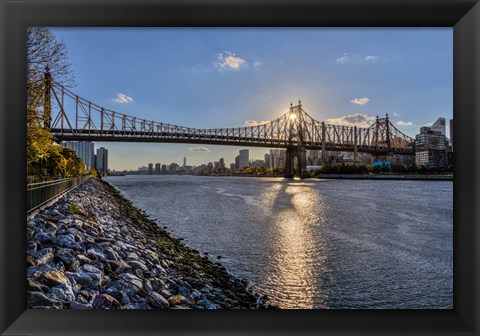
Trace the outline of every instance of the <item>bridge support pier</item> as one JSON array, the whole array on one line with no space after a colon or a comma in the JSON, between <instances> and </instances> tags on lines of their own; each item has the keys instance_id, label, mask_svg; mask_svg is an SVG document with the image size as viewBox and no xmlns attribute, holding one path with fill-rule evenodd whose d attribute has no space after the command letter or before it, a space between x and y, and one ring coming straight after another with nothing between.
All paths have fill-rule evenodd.
<instances>
[{"instance_id":1,"label":"bridge support pier","mask_svg":"<svg viewBox=\"0 0 480 336\"><path fill-rule=\"evenodd\" d=\"M302 146L298 147L288 147L286 151L286 159L284 177L291 178L295 176L305 177L309 176L307 172L306 165L307 167L306 149Z\"/></svg>"}]
</instances>

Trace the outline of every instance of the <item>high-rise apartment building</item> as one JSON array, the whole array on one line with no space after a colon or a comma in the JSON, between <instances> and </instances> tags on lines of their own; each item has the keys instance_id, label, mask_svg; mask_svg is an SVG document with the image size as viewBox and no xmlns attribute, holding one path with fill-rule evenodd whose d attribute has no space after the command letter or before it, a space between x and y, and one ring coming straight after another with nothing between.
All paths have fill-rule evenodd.
<instances>
[{"instance_id":1,"label":"high-rise apartment building","mask_svg":"<svg viewBox=\"0 0 480 336\"><path fill-rule=\"evenodd\" d=\"M161 172L161 165L160 163L156 163L155 166L155 174L160 174Z\"/></svg>"},{"instance_id":2,"label":"high-rise apartment building","mask_svg":"<svg viewBox=\"0 0 480 336\"><path fill-rule=\"evenodd\" d=\"M149 174L153 174L153 163L149 163L148 166L148 172Z\"/></svg>"},{"instance_id":3,"label":"high-rise apartment building","mask_svg":"<svg viewBox=\"0 0 480 336\"><path fill-rule=\"evenodd\" d=\"M249 151L248 149L244 149L239 151L239 168L246 167L244 166L249 166Z\"/></svg>"},{"instance_id":4,"label":"high-rise apartment building","mask_svg":"<svg viewBox=\"0 0 480 336\"><path fill-rule=\"evenodd\" d=\"M184 157L183 160L183 167L187 166L186 165L186 157Z\"/></svg>"},{"instance_id":5,"label":"high-rise apartment building","mask_svg":"<svg viewBox=\"0 0 480 336\"><path fill-rule=\"evenodd\" d=\"M68 141L60 143L62 146L67 147L73 150L76 154L79 157L83 160L86 169L90 169L95 168L95 160L94 145L92 142L80 141Z\"/></svg>"},{"instance_id":6,"label":"high-rise apartment building","mask_svg":"<svg viewBox=\"0 0 480 336\"><path fill-rule=\"evenodd\" d=\"M435 167L442 168L446 166L446 136L439 131L434 130L430 127L421 127L420 134L417 134L415 140L415 162L417 166Z\"/></svg>"},{"instance_id":7,"label":"high-rise apartment building","mask_svg":"<svg viewBox=\"0 0 480 336\"><path fill-rule=\"evenodd\" d=\"M104 172L104 173L108 172L108 149L103 148L105 147L101 147L97 150L96 157L96 161L95 168L100 172Z\"/></svg>"}]
</instances>

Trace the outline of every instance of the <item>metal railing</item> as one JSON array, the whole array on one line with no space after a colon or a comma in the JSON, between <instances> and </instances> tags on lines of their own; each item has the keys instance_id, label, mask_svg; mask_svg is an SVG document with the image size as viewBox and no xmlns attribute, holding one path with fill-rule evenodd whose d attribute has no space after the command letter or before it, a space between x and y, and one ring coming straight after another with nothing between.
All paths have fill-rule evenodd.
<instances>
[{"instance_id":1,"label":"metal railing","mask_svg":"<svg viewBox=\"0 0 480 336\"><path fill-rule=\"evenodd\" d=\"M28 184L27 187L27 214L37 209L48 202L57 197L81 183L87 180L91 176L83 176L81 177L67 178L65 179L50 181Z\"/></svg>"}]
</instances>

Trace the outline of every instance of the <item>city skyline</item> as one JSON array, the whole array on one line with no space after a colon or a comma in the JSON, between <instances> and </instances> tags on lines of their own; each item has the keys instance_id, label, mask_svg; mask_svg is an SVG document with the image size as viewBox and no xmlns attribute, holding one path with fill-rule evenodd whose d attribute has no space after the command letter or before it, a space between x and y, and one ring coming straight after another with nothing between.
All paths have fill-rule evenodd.
<instances>
[{"instance_id":1,"label":"city skyline","mask_svg":"<svg viewBox=\"0 0 480 336\"><path fill-rule=\"evenodd\" d=\"M438 117L453 118L452 87L452 28L352 29L317 28L313 29L165 29L120 29L52 28L57 37L66 44L71 65L77 79L77 85L73 91L104 107L141 118L197 128L241 127L275 119L287 111L290 103L301 99L305 110L319 121L363 127L372 124L376 115L383 116L388 113L393 123L407 135L414 137L422 126L431 125ZM251 159L262 159L268 148L261 148L203 145L117 143L95 142L95 146L109 149L109 168L117 170L131 170L152 161L164 163L181 162L185 156L191 165L197 165L224 157L227 164L233 162L240 149L249 148Z\"/></svg>"}]
</instances>

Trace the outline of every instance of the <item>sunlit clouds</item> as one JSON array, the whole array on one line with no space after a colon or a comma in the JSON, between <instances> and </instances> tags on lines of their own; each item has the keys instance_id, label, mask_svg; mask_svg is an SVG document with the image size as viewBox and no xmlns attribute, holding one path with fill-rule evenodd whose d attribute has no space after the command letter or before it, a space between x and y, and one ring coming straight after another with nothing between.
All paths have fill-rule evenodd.
<instances>
[{"instance_id":1,"label":"sunlit clouds","mask_svg":"<svg viewBox=\"0 0 480 336\"><path fill-rule=\"evenodd\" d=\"M377 60L378 58L378 56L375 56L369 55L365 57L365 59L364 57L365 61L372 62Z\"/></svg>"},{"instance_id":2,"label":"sunlit clouds","mask_svg":"<svg viewBox=\"0 0 480 336\"><path fill-rule=\"evenodd\" d=\"M244 122L244 125L247 126L257 126L266 124L270 122L270 121L263 120L261 121L252 120L248 120Z\"/></svg>"},{"instance_id":3,"label":"sunlit clouds","mask_svg":"<svg viewBox=\"0 0 480 336\"><path fill-rule=\"evenodd\" d=\"M357 113L357 114L342 116L344 117L334 118L330 118L325 121L329 124L334 124L348 126L354 126L366 128L371 126L376 120L376 117L365 114L361 114Z\"/></svg>"},{"instance_id":4,"label":"sunlit clouds","mask_svg":"<svg viewBox=\"0 0 480 336\"><path fill-rule=\"evenodd\" d=\"M397 120L396 125L403 126L416 126L413 122L405 121L398 121Z\"/></svg>"},{"instance_id":5,"label":"sunlit clouds","mask_svg":"<svg viewBox=\"0 0 480 336\"><path fill-rule=\"evenodd\" d=\"M351 103L359 105L363 105L367 104L370 100L368 97L364 97L362 98L355 98L350 101Z\"/></svg>"},{"instance_id":6,"label":"sunlit clouds","mask_svg":"<svg viewBox=\"0 0 480 336\"><path fill-rule=\"evenodd\" d=\"M188 150L190 152L209 152L211 151L207 148L203 147L189 147Z\"/></svg>"},{"instance_id":7,"label":"sunlit clouds","mask_svg":"<svg viewBox=\"0 0 480 336\"><path fill-rule=\"evenodd\" d=\"M238 70L247 65L247 61L235 55L237 54L227 51L218 54L217 61L215 64L218 69L223 71L224 70Z\"/></svg>"},{"instance_id":8,"label":"sunlit clouds","mask_svg":"<svg viewBox=\"0 0 480 336\"><path fill-rule=\"evenodd\" d=\"M343 53L341 56L337 57L336 61L335 62L336 64L355 63L371 63L375 62L379 60L379 56L375 55L351 55L347 53Z\"/></svg>"},{"instance_id":9,"label":"sunlit clouds","mask_svg":"<svg viewBox=\"0 0 480 336\"><path fill-rule=\"evenodd\" d=\"M112 102L119 103L125 103L125 104L133 102L133 98L122 93L117 93L117 97L113 99L112 98Z\"/></svg>"},{"instance_id":10,"label":"sunlit clouds","mask_svg":"<svg viewBox=\"0 0 480 336\"><path fill-rule=\"evenodd\" d=\"M349 61L349 59L350 59L348 54L346 53L344 53L344 54L336 59L336 63L339 64L343 64Z\"/></svg>"}]
</instances>

